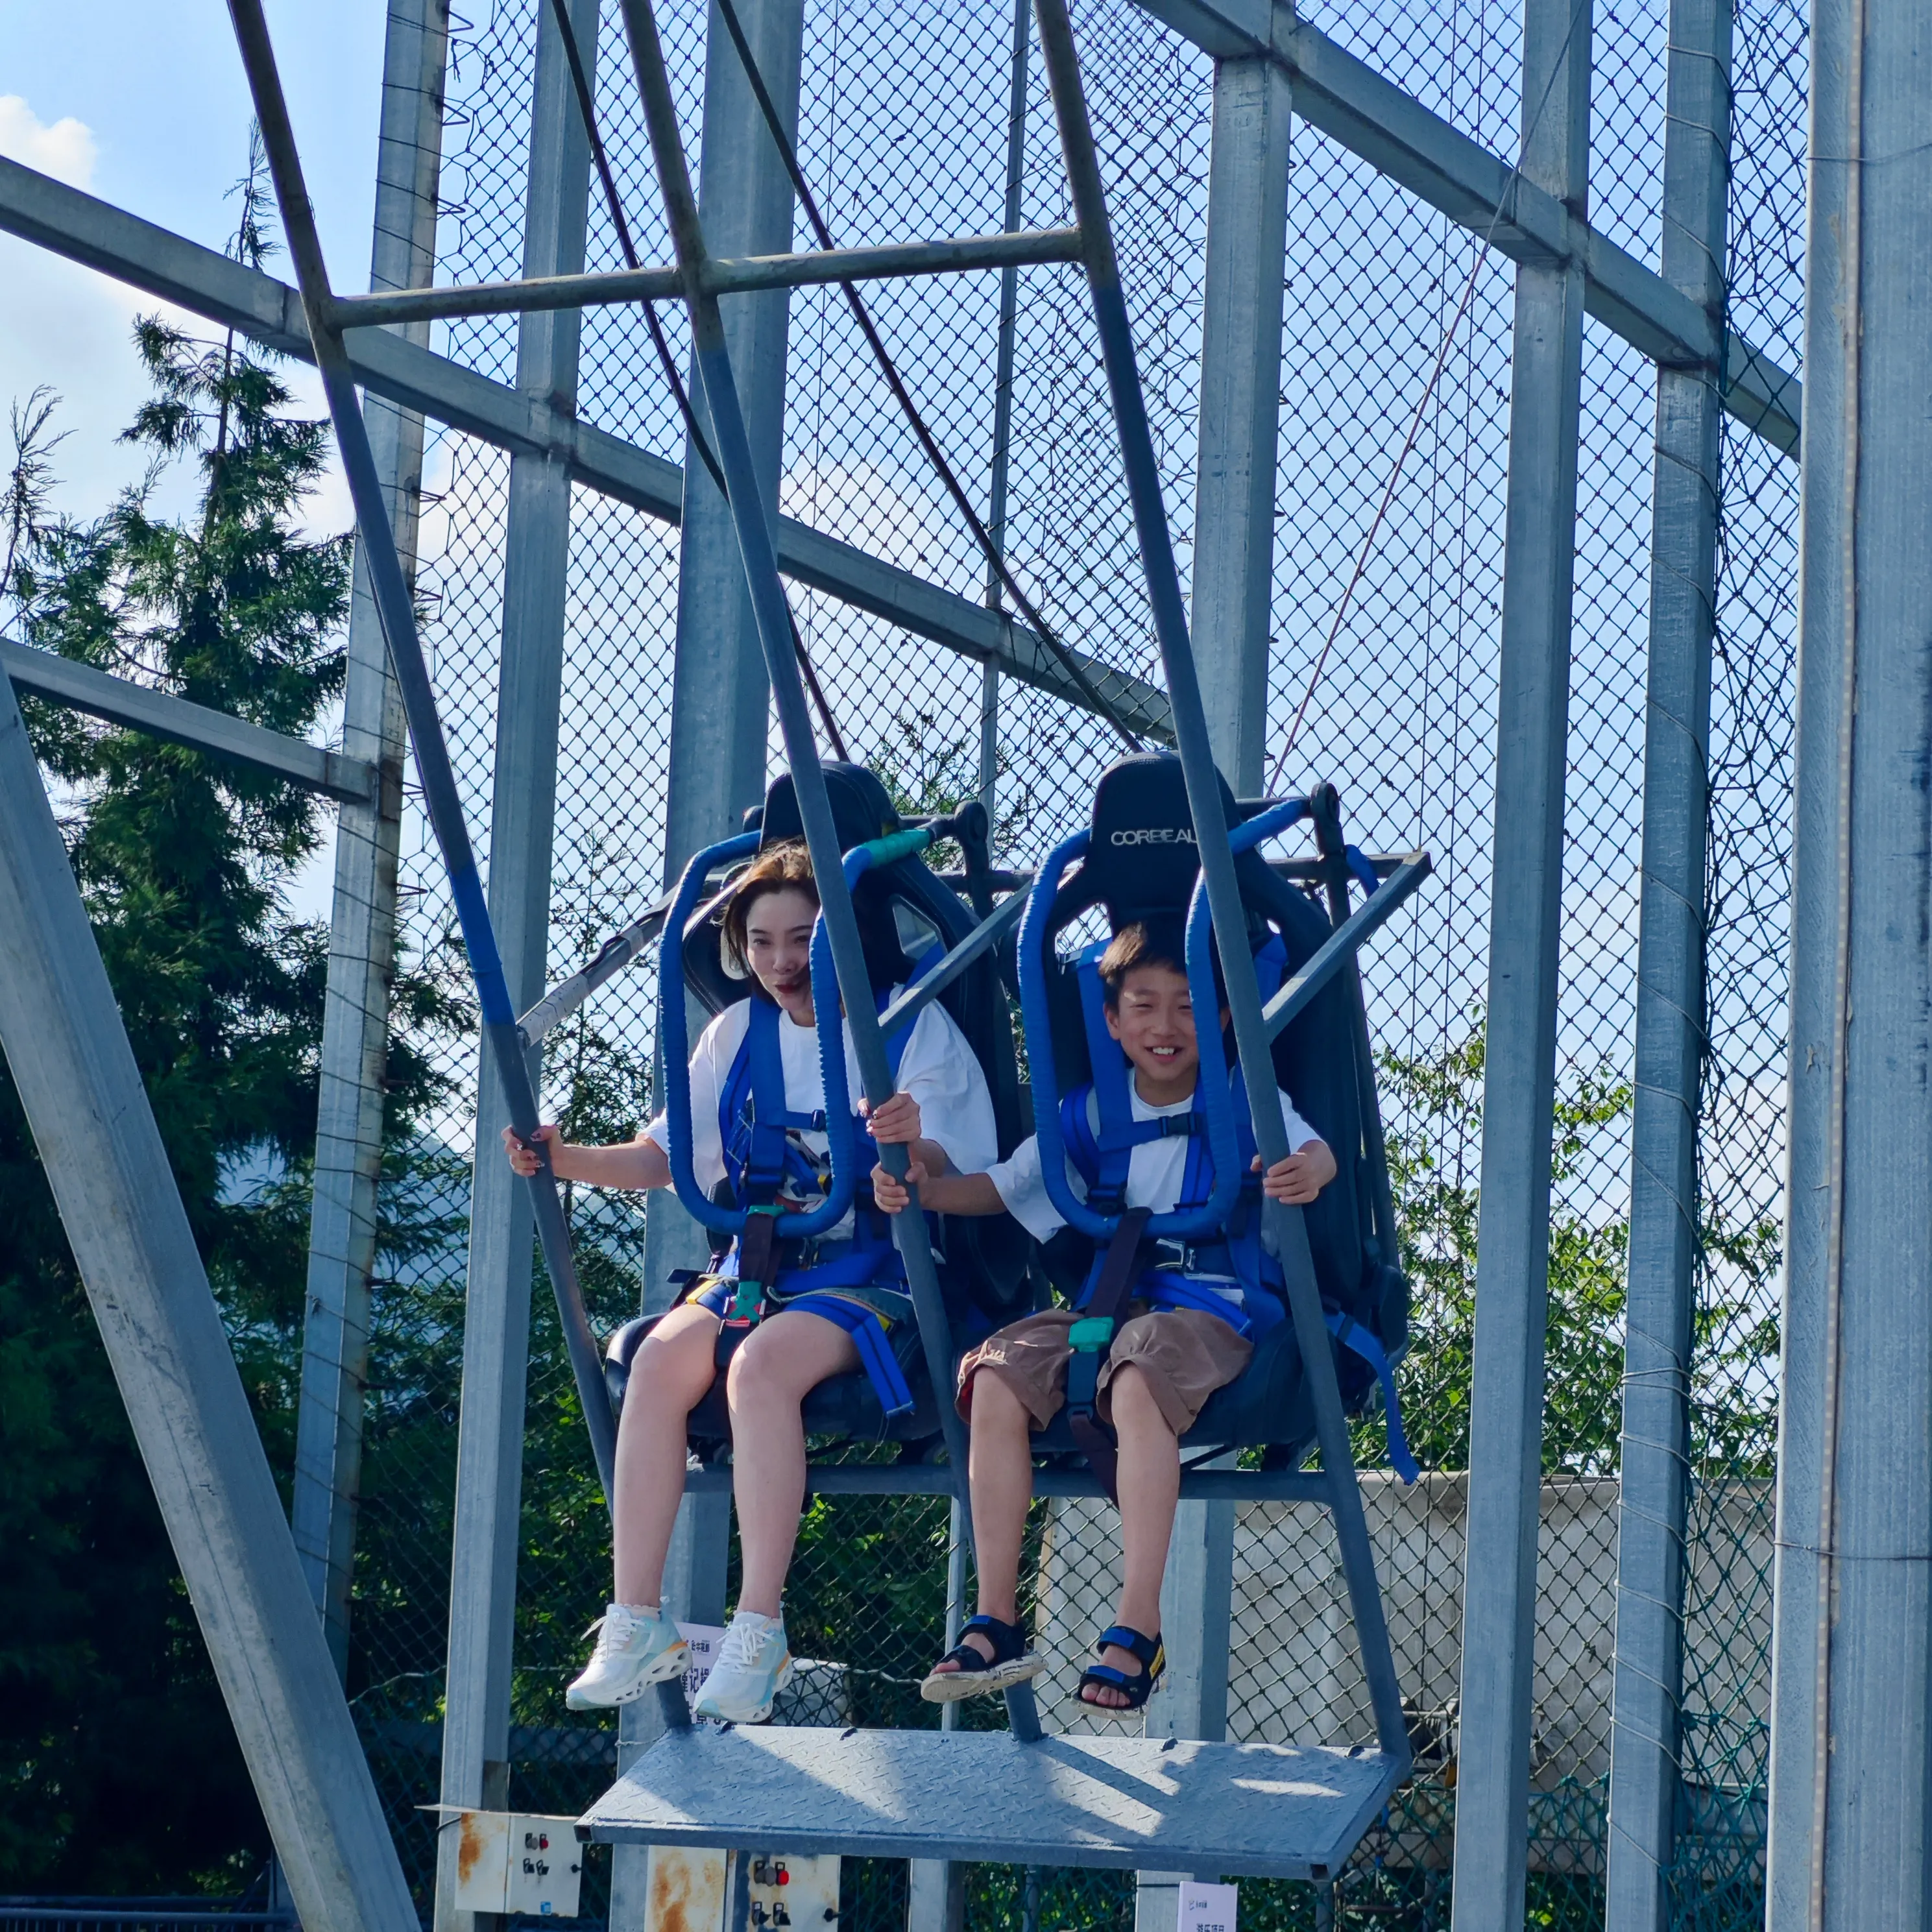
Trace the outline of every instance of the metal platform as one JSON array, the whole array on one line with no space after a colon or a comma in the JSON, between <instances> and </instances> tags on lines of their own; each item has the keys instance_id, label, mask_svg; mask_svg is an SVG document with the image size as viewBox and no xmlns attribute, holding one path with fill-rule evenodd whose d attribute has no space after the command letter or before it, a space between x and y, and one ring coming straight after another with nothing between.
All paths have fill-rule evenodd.
<instances>
[{"instance_id":1,"label":"metal platform","mask_svg":"<svg viewBox=\"0 0 1932 1932\"><path fill-rule=\"evenodd\" d=\"M1204 1876L1321 1877L1337 1869L1384 1803L1404 1768L1378 1751L1064 1736L1022 1744L1007 1733L700 1726L664 1736L578 1823L580 1838L787 1852L1184 1870Z\"/></svg>"}]
</instances>

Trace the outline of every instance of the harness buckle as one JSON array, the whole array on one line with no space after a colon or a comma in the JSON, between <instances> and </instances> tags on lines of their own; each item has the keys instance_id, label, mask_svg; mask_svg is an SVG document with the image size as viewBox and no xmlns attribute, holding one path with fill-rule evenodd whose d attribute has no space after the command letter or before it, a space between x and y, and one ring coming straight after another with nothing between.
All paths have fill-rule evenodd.
<instances>
[{"instance_id":1,"label":"harness buckle","mask_svg":"<svg viewBox=\"0 0 1932 1932\"><path fill-rule=\"evenodd\" d=\"M739 1244L739 1276L731 1319L748 1322L755 1322L763 1292L772 1283L777 1246L777 1219L783 1210L776 1203L753 1204L748 1209L746 1225Z\"/></svg>"},{"instance_id":2,"label":"harness buckle","mask_svg":"<svg viewBox=\"0 0 1932 1932\"><path fill-rule=\"evenodd\" d=\"M1067 1334L1070 1348L1078 1352L1096 1352L1106 1348L1113 1339L1115 1322L1112 1316L1083 1318L1072 1324Z\"/></svg>"}]
</instances>

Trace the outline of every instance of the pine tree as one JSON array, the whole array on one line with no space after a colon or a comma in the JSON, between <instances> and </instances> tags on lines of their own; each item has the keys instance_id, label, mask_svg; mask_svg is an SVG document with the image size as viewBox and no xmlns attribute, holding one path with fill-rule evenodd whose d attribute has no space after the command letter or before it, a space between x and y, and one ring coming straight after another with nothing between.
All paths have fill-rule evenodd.
<instances>
[{"instance_id":1,"label":"pine tree","mask_svg":"<svg viewBox=\"0 0 1932 1932\"><path fill-rule=\"evenodd\" d=\"M0 1891L234 1891L266 1857L266 1836L14 1088L0 1073ZM285 890L320 839L316 802L290 785L28 698L22 704L118 1002L273 1463L283 1475L291 1459L326 938L288 914ZM323 720L342 681L350 538L305 534L300 520L327 460L326 424L302 418L277 370L230 338L208 344L153 317L134 330L152 392L124 438L148 458L145 477L92 520L50 512L52 398L41 391L14 412L15 457L0 508L0 621L25 642L299 737ZM428 1064L404 1040L392 1052L392 1113L403 1121L431 1097ZM259 175L251 169L236 249L250 260L266 253ZM187 466L198 476L197 502L178 518L156 509L163 478ZM442 1011L419 987L414 1018Z\"/></svg>"}]
</instances>

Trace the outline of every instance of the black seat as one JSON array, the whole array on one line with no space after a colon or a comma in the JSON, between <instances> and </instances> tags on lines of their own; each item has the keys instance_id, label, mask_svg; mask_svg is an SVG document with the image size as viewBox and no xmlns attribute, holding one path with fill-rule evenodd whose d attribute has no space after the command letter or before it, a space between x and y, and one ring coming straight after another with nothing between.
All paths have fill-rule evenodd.
<instances>
[{"instance_id":1,"label":"black seat","mask_svg":"<svg viewBox=\"0 0 1932 1932\"><path fill-rule=\"evenodd\" d=\"M976 922L970 906L916 856L865 873L854 894L875 974L884 984L910 979L967 936ZM1032 1306L1043 1290L1029 1240L1011 1220L941 1219L940 1272L956 1352ZM1003 1158L1026 1136L1012 1034L995 959L984 956L937 996L979 1058L992 1099L999 1152ZM913 1410L888 1419L862 1372L832 1378L812 1391L802 1408L808 1434L840 1440L892 1440L916 1455L937 1442L942 1425L921 1353L903 1364L915 1400ZM879 778L860 766L833 763L824 766L842 850L901 830L904 824ZM745 982L726 971L716 922L704 917L688 928L682 944L686 986L710 1018L746 994ZM771 786L764 806L746 814L746 830L760 830L764 846L803 836L790 775ZM634 1352L660 1318L646 1316L623 1324L607 1345L606 1376L614 1402L620 1406ZM691 1440L707 1459L730 1442L722 1376L691 1416ZM969 878L987 868L983 814L969 815L962 835Z\"/></svg>"},{"instance_id":2,"label":"black seat","mask_svg":"<svg viewBox=\"0 0 1932 1932\"><path fill-rule=\"evenodd\" d=\"M1273 1042L1276 1080L1336 1154L1338 1175L1303 1213L1322 1300L1373 1330L1392 1361L1406 1347L1408 1286L1395 1263L1394 1231L1377 1227L1376 1200L1386 1194L1386 1177L1372 1172L1382 1137L1365 1134L1364 1097L1374 1094L1372 1068L1359 1067L1354 1003L1360 997L1353 957ZM1114 930L1138 920L1178 928L1199 871L1182 766L1170 753L1130 755L1108 769L1096 789L1088 851L1061 888L1052 923L1056 932L1097 907ZM1283 1322L1267 1333L1243 1376L1212 1396L1183 1442L1190 1450L1264 1447L1272 1464L1297 1461L1314 1441L1315 1422L1292 1323ZM1333 931L1330 916L1310 892L1282 878L1256 850L1238 854L1236 866L1252 946L1279 933L1290 975L1308 962ZM1048 971L1052 1054L1063 1094L1092 1076L1076 970L1069 960L1055 957ZM1353 1414L1364 1410L1376 1385L1373 1373L1358 1355L1337 1351L1337 1370L1345 1402ZM1062 1290L1078 1288L1091 1248L1074 1236L1061 1235L1051 1270ZM1035 1439L1042 1454L1078 1454L1064 1414ZM1231 826L1259 813L1265 803L1238 804L1223 782L1223 806Z\"/></svg>"}]
</instances>

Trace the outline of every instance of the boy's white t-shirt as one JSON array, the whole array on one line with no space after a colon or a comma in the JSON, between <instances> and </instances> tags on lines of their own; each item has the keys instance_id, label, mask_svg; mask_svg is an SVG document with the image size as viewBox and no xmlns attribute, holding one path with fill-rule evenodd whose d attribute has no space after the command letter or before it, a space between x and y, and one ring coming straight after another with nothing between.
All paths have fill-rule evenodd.
<instances>
[{"instance_id":1,"label":"boy's white t-shirt","mask_svg":"<svg viewBox=\"0 0 1932 1932\"><path fill-rule=\"evenodd\" d=\"M922 1136L940 1143L956 1172L985 1172L997 1159L998 1138L990 1093L978 1060L951 1016L935 1001L922 1010L909 1035L898 1069L898 1088L919 1102ZM690 1060L694 1172L700 1186L710 1193L726 1178L718 1117L721 1095L750 1024L749 999L729 1006L704 1028ZM824 1094L818 1035L780 1010L778 1036L788 1110L804 1114L824 1109ZM848 1088L855 1106L863 1092L848 1022L844 1027ZM661 1113L645 1130L646 1136L669 1152L667 1117ZM797 1138L814 1156L823 1158L828 1146L825 1134L802 1130Z\"/></svg>"},{"instance_id":2,"label":"boy's white t-shirt","mask_svg":"<svg viewBox=\"0 0 1932 1932\"><path fill-rule=\"evenodd\" d=\"M1027 1138L1007 1160L986 1169L1007 1210L1037 1240L1044 1242L1066 1226L1047 1193L1036 1136ZM1144 1207L1156 1214L1172 1211L1180 1198L1190 1142L1186 1136L1177 1135L1146 1142L1131 1150L1125 1196L1129 1208ZM1145 1102L1130 1078L1130 1118L1138 1122L1186 1114L1193 1108L1193 1097L1158 1107ZM1286 1093L1277 1090L1292 1149L1297 1151L1320 1136L1297 1112ZM1085 1200L1087 1190L1084 1180L1070 1158L1066 1163L1068 1183L1076 1198ZM1090 1119L1097 1126L1097 1103L1089 1093Z\"/></svg>"}]
</instances>

